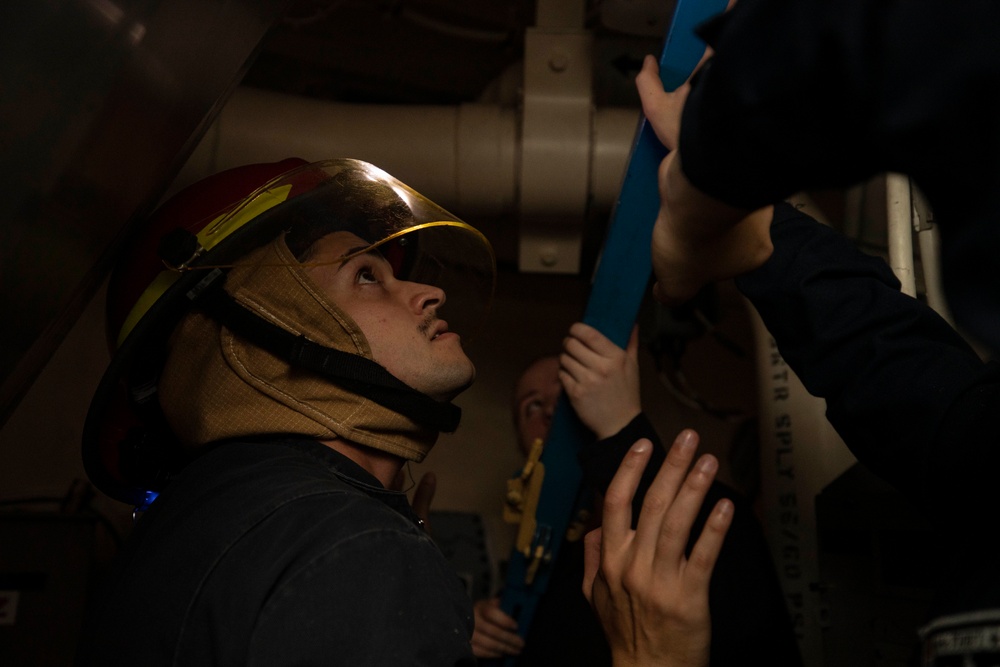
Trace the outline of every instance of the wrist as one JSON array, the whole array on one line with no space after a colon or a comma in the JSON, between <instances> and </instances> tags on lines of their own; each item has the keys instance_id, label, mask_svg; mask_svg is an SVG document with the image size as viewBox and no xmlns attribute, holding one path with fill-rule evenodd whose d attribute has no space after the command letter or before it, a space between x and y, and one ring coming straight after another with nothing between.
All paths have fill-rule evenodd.
<instances>
[{"instance_id":1,"label":"wrist","mask_svg":"<svg viewBox=\"0 0 1000 667\"><path fill-rule=\"evenodd\" d=\"M598 440L605 440L617 435L630 424L641 414L641 409L635 408L624 413L614 419L608 420L604 420L599 424L595 424L595 427L591 429Z\"/></svg>"}]
</instances>

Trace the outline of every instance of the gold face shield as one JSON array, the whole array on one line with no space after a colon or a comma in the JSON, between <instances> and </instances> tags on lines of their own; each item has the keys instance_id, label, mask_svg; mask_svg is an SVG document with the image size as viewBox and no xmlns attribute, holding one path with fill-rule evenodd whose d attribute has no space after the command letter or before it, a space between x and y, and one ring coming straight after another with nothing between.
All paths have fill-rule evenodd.
<instances>
[{"instance_id":1,"label":"gold face shield","mask_svg":"<svg viewBox=\"0 0 1000 667\"><path fill-rule=\"evenodd\" d=\"M125 319L117 339L119 345L148 310L184 272L231 267L235 259L283 234L291 253L305 266L311 265L308 252L311 244L328 234L339 231L351 232L371 245L333 261L344 262L359 253L377 251L391 263L396 278L436 286L445 291L447 299L439 314L466 340L471 339L489 311L495 287L495 260L491 245L481 233L381 169L356 159L335 159L300 166L273 179L185 239L160 245L167 268L153 281Z\"/></svg>"}]
</instances>

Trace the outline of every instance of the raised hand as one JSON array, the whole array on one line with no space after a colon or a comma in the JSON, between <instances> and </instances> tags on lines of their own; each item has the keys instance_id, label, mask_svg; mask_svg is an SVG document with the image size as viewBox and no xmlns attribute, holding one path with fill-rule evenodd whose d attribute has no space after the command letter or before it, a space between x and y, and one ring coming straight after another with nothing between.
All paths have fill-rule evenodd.
<instances>
[{"instance_id":1,"label":"raised hand","mask_svg":"<svg viewBox=\"0 0 1000 667\"><path fill-rule=\"evenodd\" d=\"M616 434L641 412L637 330L633 329L627 348L623 350L593 327L582 323L574 323L564 341L560 362L559 377L565 392L581 421L601 440Z\"/></svg>"},{"instance_id":2,"label":"raised hand","mask_svg":"<svg viewBox=\"0 0 1000 667\"><path fill-rule=\"evenodd\" d=\"M684 555L689 533L719 466L715 457L705 454L688 473L697 447L697 433L686 429L676 438L644 501L636 529L631 528L632 499L653 447L649 440L639 440L628 453L605 494L602 527L586 535L583 591L598 616L608 638L615 667L645 665L702 667L708 664L711 631L708 589L712 571L733 516L733 504L724 498L716 504L689 557Z\"/></svg>"},{"instance_id":3,"label":"raised hand","mask_svg":"<svg viewBox=\"0 0 1000 667\"><path fill-rule=\"evenodd\" d=\"M769 229L773 213L771 207L750 211L733 207L709 196L688 180L683 170L683 159L678 149L683 107L690 89L689 81L671 93L664 90L655 58L648 56L635 80L645 116L658 138L670 151L658 168L660 207L651 240L653 269L657 279L653 292L656 299L668 305L680 304L696 295L704 285L739 275L763 264L772 252Z\"/></svg>"},{"instance_id":4,"label":"raised hand","mask_svg":"<svg viewBox=\"0 0 1000 667\"><path fill-rule=\"evenodd\" d=\"M474 606L474 630L471 642L474 655L479 659L498 658L508 655L518 655L524 647L524 641L516 632L518 626L515 620L500 609L500 598L491 598L477 601Z\"/></svg>"}]
</instances>

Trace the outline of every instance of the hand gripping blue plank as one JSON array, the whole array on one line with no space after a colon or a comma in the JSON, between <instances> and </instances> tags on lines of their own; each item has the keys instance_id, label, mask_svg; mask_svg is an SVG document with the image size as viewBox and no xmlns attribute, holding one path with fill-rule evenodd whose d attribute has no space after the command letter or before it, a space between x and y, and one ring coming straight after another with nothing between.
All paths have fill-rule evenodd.
<instances>
[{"instance_id":1,"label":"hand gripping blue plank","mask_svg":"<svg viewBox=\"0 0 1000 667\"><path fill-rule=\"evenodd\" d=\"M658 210L657 169L666 152L647 122L642 120L633 145L620 195L615 206L583 319L621 347L625 347L645 293L651 272L650 241L652 229ZM565 398L559 400L541 460L545 470L537 506L534 535L529 553L525 554L516 547L512 552L501 602L502 609L518 621L520 636L526 636L538 601L547 587L551 566L559 550L573 514L582 479L577 453L584 429ZM726 9L726 0L678 0L660 59L660 75L666 90L673 90L684 83L702 56L706 45L693 33L696 25ZM511 665L516 661L512 656L502 664Z\"/></svg>"}]
</instances>

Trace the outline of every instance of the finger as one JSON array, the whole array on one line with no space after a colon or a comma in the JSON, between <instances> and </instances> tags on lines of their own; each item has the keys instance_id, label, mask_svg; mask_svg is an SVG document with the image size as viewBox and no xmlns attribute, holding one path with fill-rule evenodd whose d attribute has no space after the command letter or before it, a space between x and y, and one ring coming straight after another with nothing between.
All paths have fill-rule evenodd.
<instances>
[{"instance_id":1,"label":"finger","mask_svg":"<svg viewBox=\"0 0 1000 667\"><path fill-rule=\"evenodd\" d=\"M524 641L517 633L506 629L505 625L508 620L514 622L511 618L502 612L496 605L500 600L493 600L476 618L474 637L482 647L487 648L491 651L498 651L508 654L517 654L523 649Z\"/></svg>"},{"instance_id":2,"label":"finger","mask_svg":"<svg viewBox=\"0 0 1000 667\"><path fill-rule=\"evenodd\" d=\"M412 504L413 512L425 522L425 530L429 524L430 507L436 491L436 475L432 472L427 472L421 478L415 490Z\"/></svg>"},{"instance_id":3,"label":"finger","mask_svg":"<svg viewBox=\"0 0 1000 667\"><path fill-rule=\"evenodd\" d=\"M476 658L483 659L500 658L506 655L503 651L504 645L496 640L480 633L475 633L471 641L473 652Z\"/></svg>"},{"instance_id":4,"label":"finger","mask_svg":"<svg viewBox=\"0 0 1000 667\"><path fill-rule=\"evenodd\" d=\"M586 382L589 378L590 372L585 366L575 359L565 354L560 356L560 367L558 372L559 378L564 390L568 392L576 385Z\"/></svg>"},{"instance_id":5,"label":"finger","mask_svg":"<svg viewBox=\"0 0 1000 667\"><path fill-rule=\"evenodd\" d=\"M624 367L627 354L619 346L595 329L581 324L579 329L573 332L580 335L571 335L564 339L564 351L560 361L578 382L598 382L616 375Z\"/></svg>"},{"instance_id":6,"label":"finger","mask_svg":"<svg viewBox=\"0 0 1000 667\"><path fill-rule=\"evenodd\" d=\"M474 657L480 660L485 659L498 659L504 657L499 651L493 650L482 646L477 642L473 642L472 645L473 653Z\"/></svg>"},{"instance_id":7,"label":"finger","mask_svg":"<svg viewBox=\"0 0 1000 667\"><path fill-rule=\"evenodd\" d=\"M492 657L498 657L502 655L517 655L523 648L523 639L513 631L517 629L517 622L500 608L500 599L495 597L477 601L474 606L475 625L472 640L474 652L479 658Z\"/></svg>"},{"instance_id":8,"label":"finger","mask_svg":"<svg viewBox=\"0 0 1000 667\"><path fill-rule=\"evenodd\" d=\"M641 69L635 80L637 91L639 95L642 109L649 126L662 144L671 151L676 147L672 132L663 126L660 121L660 117L668 103L667 93L659 76L659 66L656 59L650 55L646 55Z\"/></svg>"},{"instance_id":9,"label":"finger","mask_svg":"<svg viewBox=\"0 0 1000 667\"><path fill-rule=\"evenodd\" d=\"M696 432L690 429L685 429L678 434L668 452L665 460L646 493L636 527L636 541L637 549L642 549L651 554L656 552L665 518L685 478L697 448L698 436Z\"/></svg>"},{"instance_id":10,"label":"finger","mask_svg":"<svg viewBox=\"0 0 1000 667\"><path fill-rule=\"evenodd\" d=\"M487 644L494 649L507 650L520 650L523 646L523 639L515 633L507 631L502 628L488 623L476 628L476 632L483 641L483 644Z\"/></svg>"},{"instance_id":11,"label":"finger","mask_svg":"<svg viewBox=\"0 0 1000 667\"><path fill-rule=\"evenodd\" d=\"M510 616L500 608L500 602L499 598L494 598L490 600L488 607L482 610L484 615L493 625L510 630L517 630L518 625L515 619Z\"/></svg>"},{"instance_id":12,"label":"finger","mask_svg":"<svg viewBox=\"0 0 1000 667\"><path fill-rule=\"evenodd\" d=\"M524 648L524 641L521 637L514 633L508 632L503 632L490 638L497 643L494 645L500 650L507 654L517 654Z\"/></svg>"},{"instance_id":13,"label":"finger","mask_svg":"<svg viewBox=\"0 0 1000 667\"><path fill-rule=\"evenodd\" d=\"M708 586L715 563L716 563L726 535L732 523L734 512L734 506L731 500L723 498L717 502L694 546L690 555L685 573L686 585L704 590Z\"/></svg>"},{"instance_id":14,"label":"finger","mask_svg":"<svg viewBox=\"0 0 1000 667\"><path fill-rule=\"evenodd\" d=\"M662 89L662 83L659 78L659 66L656 58L650 54L646 54L643 59L640 71L636 78L637 87L641 96L645 92L649 92L650 87L654 93Z\"/></svg>"},{"instance_id":15,"label":"finger","mask_svg":"<svg viewBox=\"0 0 1000 667\"><path fill-rule=\"evenodd\" d=\"M659 66L655 57L648 54L644 58L640 71L635 79L636 86L644 112L660 98L664 91L663 84L659 76ZM645 113L647 119L651 114Z\"/></svg>"},{"instance_id":16,"label":"finger","mask_svg":"<svg viewBox=\"0 0 1000 667\"><path fill-rule=\"evenodd\" d=\"M627 354L632 361L638 361L639 334L638 325L634 325L632 329L626 349Z\"/></svg>"},{"instance_id":17,"label":"finger","mask_svg":"<svg viewBox=\"0 0 1000 667\"><path fill-rule=\"evenodd\" d=\"M660 529L656 552L658 559L657 563L667 568L672 568L683 561L691 530L703 505L705 496L718 470L718 461L714 456L707 454L702 456L688 474L674 501L665 516Z\"/></svg>"},{"instance_id":18,"label":"finger","mask_svg":"<svg viewBox=\"0 0 1000 667\"><path fill-rule=\"evenodd\" d=\"M643 472L650 458L652 451L652 443L647 439L640 439L634 443L619 466L606 491L602 517L602 555L618 548L628 541L632 532L632 500Z\"/></svg>"},{"instance_id":19,"label":"finger","mask_svg":"<svg viewBox=\"0 0 1000 667\"><path fill-rule=\"evenodd\" d=\"M583 362L564 353L560 358L559 378L564 389L571 399L579 398L588 388L592 388L601 384L606 375L602 374L601 369Z\"/></svg>"},{"instance_id":20,"label":"finger","mask_svg":"<svg viewBox=\"0 0 1000 667\"><path fill-rule=\"evenodd\" d=\"M499 652L487 646L483 645L484 640L480 637L474 636L471 642L472 650L474 656L477 660L490 659L495 659L503 657Z\"/></svg>"},{"instance_id":21,"label":"finger","mask_svg":"<svg viewBox=\"0 0 1000 667\"><path fill-rule=\"evenodd\" d=\"M577 322L571 326L569 332L570 336L578 340L586 347L602 356L608 356L620 350L618 346L606 336L597 329L582 322Z\"/></svg>"},{"instance_id":22,"label":"finger","mask_svg":"<svg viewBox=\"0 0 1000 667\"><path fill-rule=\"evenodd\" d=\"M577 362L582 366L589 369L593 369L599 366L606 357L617 348L601 351L596 349L585 341L578 337L568 336L564 339L563 346L563 355Z\"/></svg>"},{"instance_id":23,"label":"finger","mask_svg":"<svg viewBox=\"0 0 1000 667\"><path fill-rule=\"evenodd\" d=\"M691 75L685 85L689 85L689 83L694 74L698 72L713 55L714 51L712 48L707 46L699 61L693 69Z\"/></svg>"},{"instance_id":24,"label":"finger","mask_svg":"<svg viewBox=\"0 0 1000 667\"><path fill-rule=\"evenodd\" d=\"M583 593L588 602L592 604L594 582L600 565L602 533L602 529L599 527L588 532L584 538L584 572L582 585Z\"/></svg>"}]
</instances>

